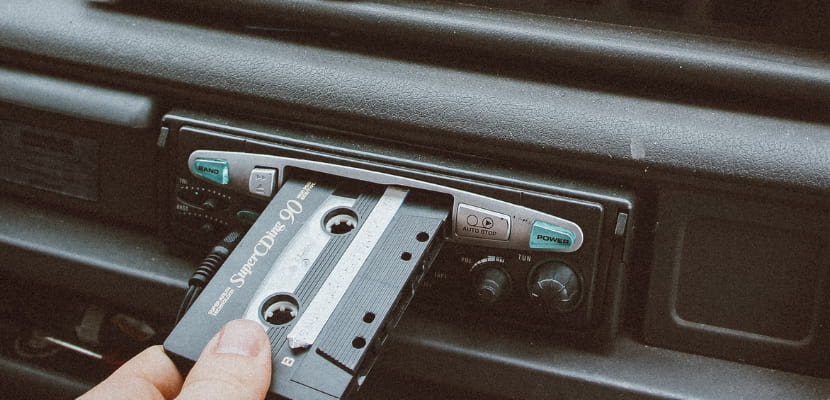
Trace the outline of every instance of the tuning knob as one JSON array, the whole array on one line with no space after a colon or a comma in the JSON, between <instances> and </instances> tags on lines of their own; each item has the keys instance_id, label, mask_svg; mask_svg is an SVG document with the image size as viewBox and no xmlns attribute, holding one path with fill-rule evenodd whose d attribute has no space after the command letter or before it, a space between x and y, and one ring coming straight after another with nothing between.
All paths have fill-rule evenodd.
<instances>
[{"instance_id":1,"label":"tuning knob","mask_svg":"<svg viewBox=\"0 0 830 400\"><path fill-rule=\"evenodd\" d=\"M581 285L579 277L575 271L564 263L552 261L548 261L536 267L530 277L528 288L531 296L537 299L543 306L549 310L560 313L568 312L573 310L578 306L581 295Z\"/></svg>"},{"instance_id":2,"label":"tuning knob","mask_svg":"<svg viewBox=\"0 0 830 400\"><path fill-rule=\"evenodd\" d=\"M491 256L482 259L472 265L471 271L474 275L474 296L479 303L485 305L491 305L495 303L505 296L510 290L510 278L504 268L504 258Z\"/></svg>"}]
</instances>

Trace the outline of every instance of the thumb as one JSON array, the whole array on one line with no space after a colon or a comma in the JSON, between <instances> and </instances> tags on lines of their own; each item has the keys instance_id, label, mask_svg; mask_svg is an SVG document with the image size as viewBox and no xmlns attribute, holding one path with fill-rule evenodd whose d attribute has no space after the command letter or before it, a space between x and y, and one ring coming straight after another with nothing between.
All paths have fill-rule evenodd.
<instances>
[{"instance_id":1,"label":"thumb","mask_svg":"<svg viewBox=\"0 0 830 400\"><path fill-rule=\"evenodd\" d=\"M260 400L264 399L271 382L271 350L269 340L262 326L250 320L234 320L225 325L207 345L186 378L178 399L183 400L221 399Z\"/></svg>"}]
</instances>

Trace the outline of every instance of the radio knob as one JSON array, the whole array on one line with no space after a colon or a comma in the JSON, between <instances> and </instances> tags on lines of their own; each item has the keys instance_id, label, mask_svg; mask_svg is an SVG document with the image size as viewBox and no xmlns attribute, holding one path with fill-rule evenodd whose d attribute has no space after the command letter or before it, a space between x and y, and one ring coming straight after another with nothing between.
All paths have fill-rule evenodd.
<instances>
[{"instance_id":1,"label":"radio knob","mask_svg":"<svg viewBox=\"0 0 830 400\"><path fill-rule=\"evenodd\" d=\"M208 198L208 199L204 201L201 205L202 208L206 210L211 211L217 209L219 205L219 201L215 198Z\"/></svg>"},{"instance_id":2,"label":"radio knob","mask_svg":"<svg viewBox=\"0 0 830 400\"><path fill-rule=\"evenodd\" d=\"M503 258L491 256L478 261L472 266L471 270L474 275L474 295L477 301L483 305L491 305L495 303L505 296L511 289L510 278L504 268L505 266Z\"/></svg>"},{"instance_id":3,"label":"radio knob","mask_svg":"<svg viewBox=\"0 0 830 400\"><path fill-rule=\"evenodd\" d=\"M222 210L228 207L228 202L226 198L204 187L194 186L180 185L177 189L178 202L194 208L207 211Z\"/></svg>"},{"instance_id":4,"label":"radio knob","mask_svg":"<svg viewBox=\"0 0 830 400\"><path fill-rule=\"evenodd\" d=\"M581 294L581 285L579 277L575 271L564 263L549 261L537 266L531 275L529 281L529 291L532 297L538 300L546 309L560 313L568 312L573 310L578 306Z\"/></svg>"}]
</instances>

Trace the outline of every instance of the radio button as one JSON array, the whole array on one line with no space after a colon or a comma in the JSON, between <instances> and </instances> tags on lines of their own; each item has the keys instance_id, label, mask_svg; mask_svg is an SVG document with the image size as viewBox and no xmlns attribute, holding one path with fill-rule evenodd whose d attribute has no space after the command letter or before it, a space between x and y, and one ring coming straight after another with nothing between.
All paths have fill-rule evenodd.
<instances>
[{"instance_id":1,"label":"radio button","mask_svg":"<svg viewBox=\"0 0 830 400\"><path fill-rule=\"evenodd\" d=\"M530 249L553 249L564 250L570 248L575 242L576 236L572 231L546 222L537 220L533 223L530 236L529 245Z\"/></svg>"},{"instance_id":2,"label":"radio button","mask_svg":"<svg viewBox=\"0 0 830 400\"><path fill-rule=\"evenodd\" d=\"M270 198L274 193L274 189L276 185L277 176L277 172L275 169L267 168L254 168L251 173L249 179L249 192L252 194Z\"/></svg>"},{"instance_id":3,"label":"radio button","mask_svg":"<svg viewBox=\"0 0 830 400\"><path fill-rule=\"evenodd\" d=\"M185 202L189 206L197 206L205 202L208 198L208 194L205 188L200 186L186 186L180 185L177 190L176 194L180 202Z\"/></svg>"},{"instance_id":4,"label":"radio button","mask_svg":"<svg viewBox=\"0 0 830 400\"><path fill-rule=\"evenodd\" d=\"M509 240L511 227L510 226L510 217L506 215L485 209L461 203L458 208L455 220L456 230L458 236L465 237L504 241Z\"/></svg>"},{"instance_id":5,"label":"radio button","mask_svg":"<svg viewBox=\"0 0 830 400\"><path fill-rule=\"evenodd\" d=\"M229 182L229 169L227 160L221 159L216 159L198 158L194 160L192 168L193 173L206 179L221 185L227 185Z\"/></svg>"},{"instance_id":6,"label":"radio button","mask_svg":"<svg viewBox=\"0 0 830 400\"><path fill-rule=\"evenodd\" d=\"M237 221L246 226L251 226L256 220L259 217L260 213L250 210L239 210L236 214Z\"/></svg>"}]
</instances>

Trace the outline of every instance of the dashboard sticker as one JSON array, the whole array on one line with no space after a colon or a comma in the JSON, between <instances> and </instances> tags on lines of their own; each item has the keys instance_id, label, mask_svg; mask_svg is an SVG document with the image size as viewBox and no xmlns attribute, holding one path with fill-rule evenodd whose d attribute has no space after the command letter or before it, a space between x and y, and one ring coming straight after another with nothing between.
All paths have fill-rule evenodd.
<instances>
[{"instance_id":1,"label":"dashboard sticker","mask_svg":"<svg viewBox=\"0 0 830 400\"><path fill-rule=\"evenodd\" d=\"M97 201L99 197L98 190L98 143L94 140L12 122L0 120L0 179L17 184L70 196L90 201Z\"/></svg>"}]
</instances>

